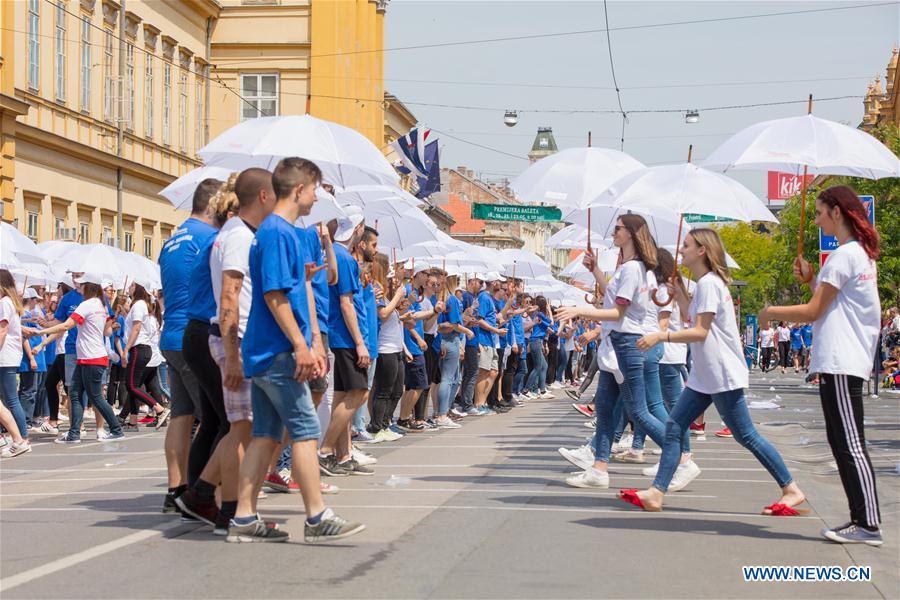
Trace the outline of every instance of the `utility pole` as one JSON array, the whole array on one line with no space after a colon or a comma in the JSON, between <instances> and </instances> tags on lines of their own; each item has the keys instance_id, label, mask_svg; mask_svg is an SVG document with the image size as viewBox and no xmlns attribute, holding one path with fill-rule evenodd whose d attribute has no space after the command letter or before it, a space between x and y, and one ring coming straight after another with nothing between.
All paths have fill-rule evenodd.
<instances>
[{"instance_id":1,"label":"utility pole","mask_svg":"<svg viewBox=\"0 0 900 600\"><path fill-rule=\"evenodd\" d=\"M117 126L117 156L120 160L116 170L117 182L117 216L116 233L117 247L121 250L125 250L124 245L123 216L124 190L124 173L121 164L124 153L124 142L125 112L124 108L125 96L125 84L124 80L125 72L125 0L120 0L119 25L119 60Z\"/></svg>"}]
</instances>

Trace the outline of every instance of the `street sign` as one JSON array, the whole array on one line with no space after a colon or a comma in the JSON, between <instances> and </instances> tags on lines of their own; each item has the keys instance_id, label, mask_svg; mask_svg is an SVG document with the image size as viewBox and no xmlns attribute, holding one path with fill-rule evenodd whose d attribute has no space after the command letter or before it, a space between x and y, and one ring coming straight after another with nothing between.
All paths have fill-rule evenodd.
<instances>
[{"instance_id":1,"label":"street sign","mask_svg":"<svg viewBox=\"0 0 900 600\"><path fill-rule=\"evenodd\" d=\"M820 252L820 269L824 266L830 253L831 252Z\"/></svg>"},{"instance_id":2,"label":"street sign","mask_svg":"<svg viewBox=\"0 0 900 600\"><path fill-rule=\"evenodd\" d=\"M833 236L823 235L821 228L819 231L819 242L820 253L827 255L827 253L836 250L839 245L837 239ZM874 209L875 207L875 201L874 196L868 195L859 197L866 209L869 221L874 227L875 221ZM824 257L821 262L824 264Z\"/></svg>"},{"instance_id":3,"label":"street sign","mask_svg":"<svg viewBox=\"0 0 900 600\"><path fill-rule=\"evenodd\" d=\"M537 206L472 203L472 218L477 220L500 221L514 221L533 222L560 221L562 216L560 208L550 206Z\"/></svg>"},{"instance_id":4,"label":"street sign","mask_svg":"<svg viewBox=\"0 0 900 600\"><path fill-rule=\"evenodd\" d=\"M793 197L801 193L803 179L802 175L773 171L768 171L768 200L782 201ZM807 175L806 181L808 185L813 179L814 175Z\"/></svg>"},{"instance_id":5,"label":"street sign","mask_svg":"<svg viewBox=\"0 0 900 600\"><path fill-rule=\"evenodd\" d=\"M735 219L692 213L684 213L683 218L686 223L701 223L724 222L733 222Z\"/></svg>"}]
</instances>

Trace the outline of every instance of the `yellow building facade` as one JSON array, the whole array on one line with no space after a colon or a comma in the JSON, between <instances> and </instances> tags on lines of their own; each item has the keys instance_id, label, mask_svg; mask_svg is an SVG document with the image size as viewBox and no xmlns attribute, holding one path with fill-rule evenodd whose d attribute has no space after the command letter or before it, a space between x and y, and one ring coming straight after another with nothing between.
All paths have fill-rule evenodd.
<instances>
[{"instance_id":1,"label":"yellow building facade","mask_svg":"<svg viewBox=\"0 0 900 600\"><path fill-rule=\"evenodd\" d=\"M125 248L154 258L172 231L187 215L176 210L157 193L176 178L200 164L196 153L208 140L248 117L308 113L355 128L381 148L385 144L385 114L382 43L386 1L356 0L4 0L0 2L0 193L3 203L2 218L37 242L59 239L115 244L117 237L117 188L120 175L123 189L121 237Z\"/></svg>"}]
</instances>

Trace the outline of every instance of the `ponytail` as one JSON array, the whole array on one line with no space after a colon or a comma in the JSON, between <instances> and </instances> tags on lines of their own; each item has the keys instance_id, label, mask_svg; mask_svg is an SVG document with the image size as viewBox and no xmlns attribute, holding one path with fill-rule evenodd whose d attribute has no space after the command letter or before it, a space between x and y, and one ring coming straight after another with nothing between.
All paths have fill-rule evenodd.
<instances>
[{"instance_id":1,"label":"ponytail","mask_svg":"<svg viewBox=\"0 0 900 600\"><path fill-rule=\"evenodd\" d=\"M819 194L817 200L829 208L839 207L841 213L854 238L858 241L870 259L877 260L880 255L880 238L878 232L869 222L866 211L855 190L849 186L840 185L826 189Z\"/></svg>"}]
</instances>

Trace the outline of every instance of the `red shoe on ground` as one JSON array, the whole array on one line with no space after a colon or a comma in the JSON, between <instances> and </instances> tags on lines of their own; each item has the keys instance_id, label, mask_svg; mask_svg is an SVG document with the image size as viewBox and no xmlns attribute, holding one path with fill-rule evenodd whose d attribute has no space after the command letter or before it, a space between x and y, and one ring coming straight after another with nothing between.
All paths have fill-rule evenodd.
<instances>
[{"instance_id":1,"label":"red shoe on ground","mask_svg":"<svg viewBox=\"0 0 900 600\"><path fill-rule=\"evenodd\" d=\"M272 491L284 493L299 493L300 489L299 484L295 483L289 478L286 479L276 472L272 472L267 474L264 480L264 486L268 488Z\"/></svg>"},{"instance_id":2,"label":"red shoe on ground","mask_svg":"<svg viewBox=\"0 0 900 600\"><path fill-rule=\"evenodd\" d=\"M727 438L733 438L733 437L732 433L728 427L726 427L721 430L716 432L715 435L716 437Z\"/></svg>"}]
</instances>

